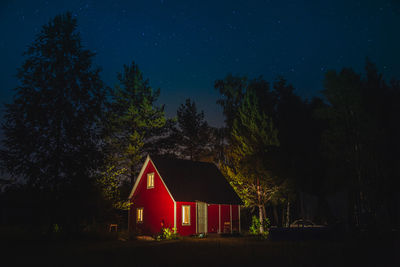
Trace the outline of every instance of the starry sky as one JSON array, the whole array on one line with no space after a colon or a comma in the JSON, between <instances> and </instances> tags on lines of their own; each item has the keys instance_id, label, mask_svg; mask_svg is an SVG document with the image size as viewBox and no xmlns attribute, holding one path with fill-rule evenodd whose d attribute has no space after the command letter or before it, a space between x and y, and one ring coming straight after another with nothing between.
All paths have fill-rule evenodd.
<instances>
[{"instance_id":1,"label":"starry sky","mask_svg":"<svg viewBox=\"0 0 400 267\"><path fill-rule=\"evenodd\" d=\"M23 53L44 24L56 15L70 10L78 20L79 30L85 47L97 53L94 63L102 68L102 77L107 85L112 86L116 83L116 73L122 71L123 64L128 64L134 59L152 87L161 89L159 104L165 104L168 117L175 116L177 107L187 98L193 99L199 108L205 111L206 118L211 125L220 127L223 123L222 109L216 104L218 93L213 86L215 80L224 78L228 73L244 75L253 78L261 75L270 82L280 74L296 87L296 93L305 98L317 97L323 88L324 72L329 69L340 70L344 66L352 67L358 72L362 72L366 56L376 63L386 79L400 78L400 0L374 0L354 1L350 0L300 1L281 0L277 1L215 1L179 1L159 0L137 1L133 0L119 1L91 1L73 0L63 1L21 0L10 1L0 0L0 30L3 36L0 40L0 93L1 103L10 103L12 99L12 89L17 85L16 70L24 60Z\"/></svg>"}]
</instances>

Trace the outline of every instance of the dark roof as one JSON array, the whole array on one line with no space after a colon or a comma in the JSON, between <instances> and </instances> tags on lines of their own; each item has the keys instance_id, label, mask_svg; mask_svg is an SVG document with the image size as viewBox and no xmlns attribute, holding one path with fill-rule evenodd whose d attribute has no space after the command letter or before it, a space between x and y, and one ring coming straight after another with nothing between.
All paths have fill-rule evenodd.
<instances>
[{"instance_id":1,"label":"dark roof","mask_svg":"<svg viewBox=\"0 0 400 267\"><path fill-rule=\"evenodd\" d=\"M243 203L226 179L221 173L217 167L212 163L201 162L156 156L150 156L151 159L173 197L177 201L185 201L189 202L200 201L212 204L231 204L242 205Z\"/></svg>"}]
</instances>

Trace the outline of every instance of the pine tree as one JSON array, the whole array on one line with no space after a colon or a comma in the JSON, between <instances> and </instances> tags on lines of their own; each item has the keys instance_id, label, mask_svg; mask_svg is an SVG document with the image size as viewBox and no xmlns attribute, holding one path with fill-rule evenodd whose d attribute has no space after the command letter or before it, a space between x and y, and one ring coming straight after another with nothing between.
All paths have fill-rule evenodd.
<instances>
[{"instance_id":1,"label":"pine tree","mask_svg":"<svg viewBox=\"0 0 400 267\"><path fill-rule=\"evenodd\" d=\"M188 158L191 160L197 160L202 157L207 156L210 152L210 147L211 129L208 124L205 120L203 111L198 112L195 102L190 100L191 99L186 99L185 104L180 105L177 111L177 121L178 127L175 132L176 134L177 148L179 156Z\"/></svg>"},{"instance_id":2,"label":"pine tree","mask_svg":"<svg viewBox=\"0 0 400 267\"><path fill-rule=\"evenodd\" d=\"M105 92L103 84L99 76L99 69L91 67L94 54L82 46L80 35L76 30L77 22L70 12L56 17L43 27L33 43L24 54L27 58L18 72L19 86L15 88L13 103L6 105L5 121L2 126L5 136L1 153L1 158L5 168L10 174L23 180L33 188L54 192L51 198L60 200L67 206L80 202L76 210L82 210L81 216L90 208L83 199L88 198L93 190L93 177L102 158L99 147L100 143L97 128L97 124L101 116L105 98ZM72 202L66 201L74 195Z\"/></svg>"},{"instance_id":3,"label":"pine tree","mask_svg":"<svg viewBox=\"0 0 400 267\"><path fill-rule=\"evenodd\" d=\"M122 181L128 179L132 184L137 175L138 167L146 153L152 149L156 138L167 123L164 112L164 108L154 105L159 95L159 90L154 91L149 85L149 81L144 79L141 72L136 64L133 61L131 65L124 65L124 71L118 74L119 83L114 89L112 93L113 98L110 106L106 122L107 135L106 142L108 145L107 156L108 156L106 169L112 169L120 174L110 176Z\"/></svg>"}]
</instances>

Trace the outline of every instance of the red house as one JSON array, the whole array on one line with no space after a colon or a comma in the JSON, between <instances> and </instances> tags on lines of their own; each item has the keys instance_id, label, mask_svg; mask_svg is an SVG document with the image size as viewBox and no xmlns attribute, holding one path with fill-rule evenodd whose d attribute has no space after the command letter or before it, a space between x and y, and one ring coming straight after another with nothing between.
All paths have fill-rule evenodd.
<instances>
[{"instance_id":1,"label":"red house","mask_svg":"<svg viewBox=\"0 0 400 267\"><path fill-rule=\"evenodd\" d=\"M240 206L242 202L225 178L214 164L209 163L152 156L147 156L146 160L134 185L129 198L131 203L129 215L129 229L139 234L159 234L162 227L176 228L179 235L190 235L202 233L225 233L240 232Z\"/></svg>"}]
</instances>

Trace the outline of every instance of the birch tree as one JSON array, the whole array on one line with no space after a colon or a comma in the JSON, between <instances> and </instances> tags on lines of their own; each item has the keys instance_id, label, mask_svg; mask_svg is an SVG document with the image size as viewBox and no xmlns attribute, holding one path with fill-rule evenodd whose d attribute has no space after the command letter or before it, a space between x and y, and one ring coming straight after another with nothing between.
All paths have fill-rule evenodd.
<instances>
[{"instance_id":1,"label":"birch tree","mask_svg":"<svg viewBox=\"0 0 400 267\"><path fill-rule=\"evenodd\" d=\"M277 136L277 130L274 128L272 120L260 109L256 94L251 90L246 91L242 104L238 110L238 115L234 120L231 135L231 144L227 149L226 162L220 167L229 178L232 185L244 201L246 206L258 208L260 223L266 218L265 205L279 190L279 186L270 169L273 161L270 160L270 154L279 144ZM260 225L260 234L264 231L262 222Z\"/></svg>"}]
</instances>

